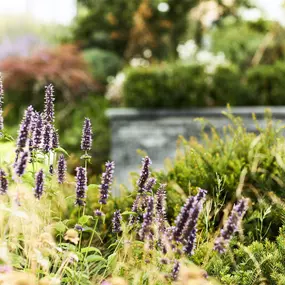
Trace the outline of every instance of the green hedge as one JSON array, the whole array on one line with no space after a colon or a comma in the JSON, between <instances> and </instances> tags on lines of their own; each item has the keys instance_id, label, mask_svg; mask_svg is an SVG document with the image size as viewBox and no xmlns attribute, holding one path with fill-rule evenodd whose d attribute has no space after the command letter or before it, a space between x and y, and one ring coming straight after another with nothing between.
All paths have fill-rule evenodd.
<instances>
[{"instance_id":1,"label":"green hedge","mask_svg":"<svg viewBox=\"0 0 285 285\"><path fill-rule=\"evenodd\" d=\"M207 93L207 85L205 81L205 71L203 66L195 65L192 66L166 65L145 68L131 69L127 71L127 78L124 85L124 97L126 106L142 108L146 107L159 108L157 107L180 108L194 105L197 106L203 106L205 101L204 95Z\"/></svg>"},{"instance_id":2,"label":"green hedge","mask_svg":"<svg viewBox=\"0 0 285 285\"><path fill-rule=\"evenodd\" d=\"M204 66L200 65L165 65L140 68L132 68L126 71L126 80L123 87L124 101L125 106L129 107L144 108L183 108L201 106L223 106L227 104L234 106L259 105L285 105L285 62L277 62L273 65L260 65L249 69L246 73L242 73L237 67L232 65L217 67L214 73L207 73Z\"/></svg>"}]
</instances>

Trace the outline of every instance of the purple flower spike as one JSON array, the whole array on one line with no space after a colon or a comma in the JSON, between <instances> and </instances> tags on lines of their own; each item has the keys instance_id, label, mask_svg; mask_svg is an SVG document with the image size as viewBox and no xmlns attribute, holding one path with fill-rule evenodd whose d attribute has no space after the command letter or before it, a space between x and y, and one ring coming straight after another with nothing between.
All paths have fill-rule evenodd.
<instances>
[{"instance_id":1,"label":"purple flower spike","mask_svg":"<svg viewBox=\"0 0 285 285\"><path fill-rule=\"evenodd\" d=\"M28 137L31 127L33 116L33 107L31 106L29 106L26 110L18 132L18 135L17 146L20 151L24 149L27 143Z\"/></svg>"},{"instance_id":2,"label":"purple flower spike","mask_svg":"<svg viewBox=\"0 0 285 285\"><path fill-rule=\"evenodd\" d=\"M87 180L86 171L84 167L77 167L76 170L76 198L75 205L82 206L86 205L84 200L86 197L87 184Z\"/></svg>"},{"instance_id":3,"label":"purple flower spike","mask_svg":"<svg viewBox=\"0 0 285 285\"><path fill-rule=\"evenodd\" d=\"M114 213L114 215L112 221L113 228L112 229L113 233L120 233L122 231L121 226L122 217L120 211L121 210L116 210Z\"/></svg>"},{"instance_id":4,"label":"purple flower spike","mask_svg":"<svg viewBox=\"0 0 285 285\"><path fill-rule=\"evenodd\" d=\"M139 232L139 237L140 235L141 240L145 240L143 239L148 238L151 236L151 226L153 219L154 201L153 197L149 196L147 202L147 206L146 211L143 216L143 221L142 226Z\"/></svg>"},{"instance_id":5,"label":"purple flower spike","mask_svg":"<svg viewBox=\"0 0 285 285\"><path fill-rule=\"evenodd\" d=\"M146 157L142 159L142 168L141 172L140 177L137 182L138 188L138 192L140 193L144 192L144 187L147 180L150 174L150 170L149 169L152 162L148 156L146 156Z\"/></svg>"},{"instance_id":6,"label":"purple flower spike","mask_svg":"<svg viewBox=\"0 0 285 285\"><path fill-rule=\"evenodd\" d=\"M52 146L52 127L50 123L46 122L44 126L43 135L43 141L42 148L45 153L47 153L51 150Z\"/></svg>"},{"instance_id":7,"label":"purple flower spike","mask_svg":"<svg viewBox=\"0 0 285 285\"><path fill-rule=\"evenodd\" d=\"M106 169L104 173L102 175L100 189L100 196L99 203L102 204L106 204L109 194L110 190L109 190L111 185L112 185L113 180L113 176L115 167L115 163L113 162L107 162L105 165Z\"/></svg>"},{"instance_id":8,"label":"purple flower spike","mask_svg":"<svg viewBox=\"0 0 285 285\"><path fill-rule=\"evenodd\" d=\"M174 233L173 231L173 236L176 241L180 241L183 229L188 219L190 210L191 210L195 201L195 198L193 197L189 197L184 205L181 209L180 214L178 215L176 219Z\"/></svg>"},{"instance_id":9,"label":"purple flower spike","mask_svg":"<svg viewBox=\"0 0 285 285\"><path fill-rule=\"evenodd\" d=\"M93 135L92 131L92 127L91 122L89 118L85 118L85 119L82 131L81 148L81 150L86 151L90 151L92 146L92 135Z\"/></svg>"},{"instance_id":10,"label":"purple flower spike","mask_svg":"<svg viewBox=\"0 0 285 285\"><path fill-rule=\"evenodd\" d=\"M26 169L27 164L28 160L28 152L22 152L15 165L15 172L20 178L23 175Z\"/></svg>"},{"instance_id":11,"label":"purple flower spike","mask_svg":"<svg viewBox=\"0 0 285 285\"><path fill-rule=\"evenodd\" d=\"M40 149L42 144L43 134L43 123L42 116L39 114L38 113L36 117L34 117L36 121L35 123L35 127L32 136L32 145L33 149Z\"/></svg>"},{"instance_id":12,"label":"purple flower spike","mask_svg":"<svg viewBox=\"0 0 285 285\"><path fill-rule=\"evenodd\" d=\"M54 124L55 117L54 112L54 99L55 101L54 94L54 88L52 84L49 84L49 85L45 87L45 96L44 115L44 120L48 123L52 125Z\"/></svg>"},{"instance_id":13,"label":"purple flower spike","mask_svg":"<svg viewBox=\"0 0 285 285\"><path fill-rule=\"evenodd\" d=\"M59 138L58 131L54 128L53 127L52 134L52 149L54 150L58 148L59 146Z\"/></svg>"},{"instance_id":14,"label":"purple flower spike","mask_svg":"<svg viewBox=\"0 0 285 285\"><path fill-rule=\"evenodd\" d=\"M4 128L3 109L4 93L4 91L2 79L2 75L0 73L0 130L1 134L2 132Z\"/></svg>"},{"instance_id":15,"label":"purple flower spike","mask_svg":"<svg viewBox=\"0 0 285 285\"><path fill-rule=\"evenodd\" d=\"M173 281L176 281L178 278L179 273L180 269L180 263L176 260L174 264L174 266L171 273L171 277Z\"/></svg>"},{"instance_id":16,"label":"purple flower spike","mask_svg":"<svg viewBox=\"0 0 285 285\"><path fill-rule=\"evenodd\" d=\"M44 186L44 174L42 169L36 174L35 181L34 196L38 199L40 199L43 194Z\"/></svg>"},{"instance_id":17,"label":"purple flower spike","mask_svg":"<svg viewBox=\"0 0 285 285\"><path fill-rule=\"evenodd\" d=\"M0 169L0 195L3 195L7 193L8 187L8 183L7 176L4 170Z\"/></svg>"},{"instance_id":18,"label":"purple flower spike","mask_svg":"<svg viewBox=\"0 0 285 285\"><path fill-rule=\"evenodd\" d=\"M149 192L149 193L151 192L153 187L156 183L156 179L154 178L149 178L147 181L145 186L144 189L145 192Z\"/></svg>"},{"instance_id":19,"label":"purple flower spike","mask_svg":"<svg viewBox=\"0 0 285 285\"><path fill-rule=\"evenodd\" d=\"M166 184L161 184L156 194L156 220L158 224L158 228L160 232L164 232L165 231L166 215L166 211L165 207L166 201L166 194L165 187L166 189Z\"/></svg>"},{"instance_id":20,"label":"purple flower spike","mask_svg":"<svg viewBox=\"0 0 285 285\"><path fill-rule=\"evenodd\" d=\"M247 199L241 199L233 208L231 213L226 223L220 233L220 234L215 241L214 246L214 250L218 251L220 253L225 253L227 249L232 238L235 232L237 232L241 221L247 209Z\"/></svg>"},{"instance_id":21,"label":"purple flower spike","mask_svg":"<svg viewBox=\"0 0 285 285\"><path fill-rule=\"evenodd\" d=\"M57 172L58 176L58 182L59 184L63 184L65 182L66 174L66 168L67 170L66 162L65 158L63 154L61 154L58 161L58 168Z\"/></svg>"}]
</instances>

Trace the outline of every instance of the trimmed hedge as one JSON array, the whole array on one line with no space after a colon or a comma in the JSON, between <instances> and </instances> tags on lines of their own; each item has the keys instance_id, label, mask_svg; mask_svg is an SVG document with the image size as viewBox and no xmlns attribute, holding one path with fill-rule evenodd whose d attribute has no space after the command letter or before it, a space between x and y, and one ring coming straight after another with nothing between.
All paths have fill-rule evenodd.
<instances>
[{"instance_id":1,"label":"trimmed hedge","mask_svg":"<svg viewBox=\"0 0 285 285\"><path fill-rule=\"evenodd\" d=\"M130 107L144 108L145 107L160 108L158 107L180 108L193 105L198 106L203 106L205 101L204 95L207 93L207 85L205 81L206 74L203 66L195 65L190 66L172 65L161 66L155 66L148 68L144 68L130 69L127 73L127 77L123 88L125 104Z\"/></svg>"},{"instance_id":2,"label":"trimmed hedge","mask_svg":"<svg viewBox=\"0 0 285 285\"><path fill-rule=\"evenodd\" d=\"M177 108L217 106L222 106L228 104L235 106L258 105L285 105L285 62L277 62L273 65L262 65L250 68L246 73L242 73L237 67L232 65L217 67L214 73L207 73L204 66L200 65L166 65L136 68L132 68L126 71L126 79L123 87L124 101L125 106L139 108Z\"/></svg>"}]
</instances>

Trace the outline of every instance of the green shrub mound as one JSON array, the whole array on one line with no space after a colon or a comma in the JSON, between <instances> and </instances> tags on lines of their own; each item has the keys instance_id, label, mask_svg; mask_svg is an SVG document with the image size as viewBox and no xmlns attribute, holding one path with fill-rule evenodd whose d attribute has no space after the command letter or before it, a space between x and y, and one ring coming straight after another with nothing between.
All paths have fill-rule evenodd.
<instances>
[{"instance_id":1,"label":"green shrub mound","mask_svg":"<svg viewBox=\"0 0 285 285\"><path fill-rule=\"evenodd\" d=\"M192 106L203 106L203 95L206 91L205 76L205 72L203 67L198 65L189 66L171 65L162 65L157 67L130 69L127 73L127 77L123 88L125 104L130 107L145 108L156 108L160 107L171 108L180 108Z\"/></svg>"},{"instance_id":2,"label":"green shrub mound","mask_svg":"<svg viewBox=\"0 0 285 285\"><path fill-rule=\"evenodd\" d=\"M90 70L94 78L104 84L108 83L107 82L107 78L110 76L114 76L118 73L122 66L122 60L115 53L97 48L92 48L94 49L90 49L84 50L83 54L84 58L90 66Z\"/></svg>"},{"instance_id":3,"label":"green shrub mound","mask_svg":"<svg viewBox=\"0 0 285 285\"><path fill-rule=\"evenodd\" d=\"M126 71L126 79L123 88L123 98L125 106L139 108L179 108L200 107L223 106L229 103L233 106L272 105L285 105L285 84L283 79L285 75L285 62L277 62L272 65L261 65L249 68L246 72L241 72L237 66L233 65L227 65L219 66L212 72L207 72L205 66L197 64L186 65L176 64L169 64L137 68L131 68Z\"/></svg>"}]
</instances>

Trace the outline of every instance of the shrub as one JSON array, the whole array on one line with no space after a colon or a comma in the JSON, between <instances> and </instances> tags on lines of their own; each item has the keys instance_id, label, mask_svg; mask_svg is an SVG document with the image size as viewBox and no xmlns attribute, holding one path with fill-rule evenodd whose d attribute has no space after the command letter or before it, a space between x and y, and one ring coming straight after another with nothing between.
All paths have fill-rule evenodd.
<instances>
[{"instance_id":1,"label":"shrub","mask_svg":"<svg viewBox=\"0 0 285 285\"><path fill-rule=\"evenodd\" d=\"M233 65L228 66L218 66L212 75L209 75L211 79L209 89L210 87L210 99L212 103L217 106L222 106L228 104L232 106L245 105L249 105L255 103L251 99L251 94L248 89L248 87L243 81L242 75L238 68Z\"/></svg>"},{"instance_id":2,"label":"shrub","mask_svg":"<svg viewBox=\"0 0 285 285\"><path fill-rule=\"evenodd\" d=\"M184 108L194 106L201 106L205 105L207 86L205 80L206 75L203 66L195 65L188 66L174 65L163 65L147 68L130 69L127 73L123 91L125 103L127 107L148 108L155 108L159 107L166 108Z\"/></svg>"},{"instance_id":3,"label":"shrub","mask_svg":"<svg viewBox=\"0 0 285 285\"><path fill-rule=\"evenodd\" d=\"M102 84L106 84L109 76L114 76L118 73L122 66L122 60L115 54L109 51L102 50L102 49L95 48L93 49L89 49L84 51L83 54L84 58L90 66L90 70L92 74L94 79L101 82Z\"/></svg>"},{"instance_id":4,"label":"shrub","mask_svg":"<svg viewBox=\"0 0 285 285\"><path fill-rule=\"evenodd\" d=\"M187 196L197 186L207 189L212 198L216 197L219 192L219 203L223 202L227 203L242 194L251 198L258 203L254 204L252 218L245 227L245 233L248 237L256 239L262 239L266 236L273 238L276 236L280 223L280 218L284 213L279 203L274 204L266 216L262 218L264 224L260 228L256 225L260 222L260 218L269 207L272 201L276 201L285 197L284 191L285 179L283 162L285 158L285 152L283 151L285 144L285 140L282 134L282 129L275 125L273 125L269 119L265 128L257 127L256 133L248 132L240 119L235 118L228 114L231 123L220 130L215 129L211 124L203 121L205 128L201 135L202 142L198 142L196 138L192 138L188 141L181 137L177 153L177 157L173 165L166 174L162 173L157 173L158 177L169 185L168 189L170 198L169 203L169 215L172 216L176 214L183 200L183 195ZM217 184L221 184L222 192L217 191Z\"/></svg>"},{"instance_id":5,"label":"shrub","mask_svg":"<svg viewBox=\"0 0 285 285\"><path fill-rule=\"evenodd\" d=\"M250 89L250 90L254 97L254 103L257 105L285 105L285 84L284 80L285 72L285 66L284 62L277 62L272 65L262 65L254 67L248 70L247 75L247 83Z\"/></svg>"},{"instance_id":6,"label":"shrub","mask_svg":"<svg viewBox=\"0 0 285 285\"><path fill-rule=\"evenodd\" d=\"M86 63L76 47L71 45L65 45L50 49L44 49L28 57L10 57L0 62L0 70L4 73L5 83L5 89L9 96L7 99L8 102L20 102L25 105L32 102L38 107L42 100L40 95L43 91L42 86L48 82L53 82L57 91L59 101L72 101L74 98L82 96L87 92L95 89L96 85L88 71Z\"/></svg>"}]
</instances>

